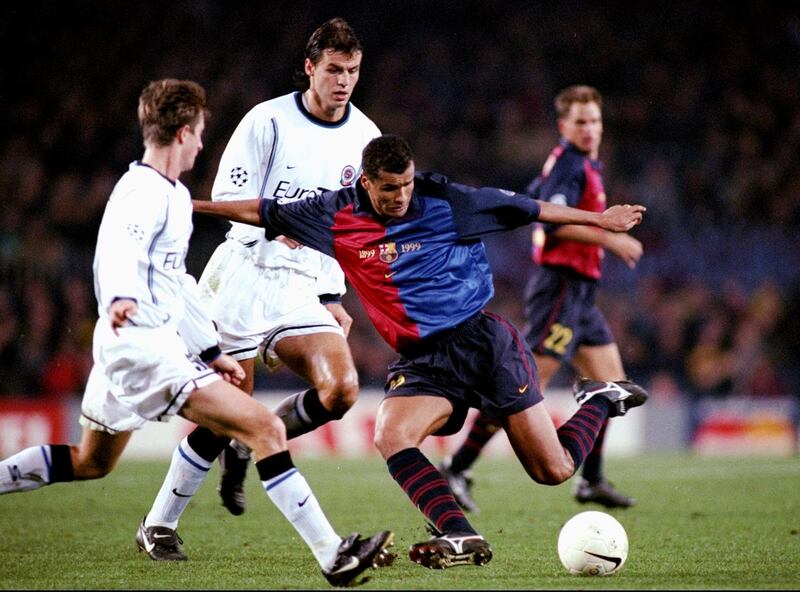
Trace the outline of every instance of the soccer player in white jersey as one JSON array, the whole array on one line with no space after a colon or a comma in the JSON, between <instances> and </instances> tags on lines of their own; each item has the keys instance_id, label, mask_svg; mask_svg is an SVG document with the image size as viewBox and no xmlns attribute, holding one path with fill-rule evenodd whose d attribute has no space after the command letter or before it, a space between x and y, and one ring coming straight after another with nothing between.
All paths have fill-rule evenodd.
<instances>
[{"instance_id":1,"label":"soccer player in white jersey","mask_svg":"<svg viewBox=\"0 0 800 592\"><path fill-rule=\"evenodd\" d=\"M255 363L259 353L270 368L282 363L309 382L311 388L288 397L274 410L285 423L289 440L341 417L357 400L359 379L346 339L352 320L340 302L345 289L343 273L335 260L314 250L300 247L290 239L266 240L263 229L233 222L230 231L211 257L199 281L201 296L208 304L221 338L221 349L239 361L246 375L241 388L252 395ZM235 129L221 158L212 193L214 201L250 198L300 200L326 189L340 189L357 181L363 147L380 132L376 125L349 101L359 76L363 47L348 23L336 17L317 28L306 43L304 69L308 88L260 103L250 110ZM234 516L245 512L244 480L250 452L200 426L192 436L209 450L218 449L223 467L219 491L225 506ZM184 460L177 457L148 516L164 516L189 503L189 498L176 498L172 490L185 491L179 477Z\"/></svg>"},{"instance_id":2,"label":"soccer player in white jersey","mask_svg":"<svg viewBox=\"0 0 800 592\"><path fill-rule=\"evenodd\" d=\"M140 96L138 114L143 133L145 153L119 180L108 201L99 230L94 263L95 292L99 316L93 338L94 364L84 393L80 421L83 427L80 445L54 444L30 447L0 462L0 493L28 491L58 482L103 478L113 469L133 433L148 421L166 421L177 414L226 438L237 438L252 449L260 479L268 496L288 519L312 551L328 581L337 586L351 585L362 571L377 562L386 562L393 535L388 530L365 540L355 533L343 540L335 533L303 476L295 468L287 448L284 425L278 417L234 385L244 379L244 369L231 357L221 353L212 321L201 304L195 280L186 271L185 258L192 229L192 206L189 191L177 178L192 167L201 148L207 110L204 89L192 81L168 79L149 83ZM185 560L174 525L144 518L136 534L137 545L153 559ZM185 458L181 494L193 494L216 458L188 437L181 442L175 454Z\"/></svg>"}]
</instances>

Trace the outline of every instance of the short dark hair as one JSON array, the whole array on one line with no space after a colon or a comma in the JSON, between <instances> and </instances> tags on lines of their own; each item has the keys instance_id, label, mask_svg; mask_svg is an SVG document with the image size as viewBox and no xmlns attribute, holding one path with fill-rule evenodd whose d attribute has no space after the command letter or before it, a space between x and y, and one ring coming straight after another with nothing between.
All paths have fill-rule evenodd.
<instances>
[{"instance_id":1,"label":"short dark hair","mask_svg":"<svg viewBox=\"0 0 800 592\"><path fill-rule=\"evenodd\" d=\"M568 116L572 103L584 103L595 102L602 109L602 98L600 93L596 88L586 85L573 85L562 90L556 97L554 103L558 119Z\"/></svg>"},{"instance_id":2,"label":"short dark hair","mask_svg":"<svg viewBox=\"0 0 800 592\"><path fill-rule=\"evenodd\" d=\"M367 177L371 179L376 179L382 170L386 172L398 174L405 172L408 167L413 160L413 153L408 143L399 136L387 134L375 138L368 143L362 153L362 168Z\"/></svg>"},{"instance_id":3,"label":"short dark hair","mask_svg":"<svg viewBox=\"0 0 800 592\"><path fill-rule=\"evenodd\" d=\"M145 145L150 142L165 146L170 145L183 125L189 125L194 130L202 114L208 115L208 111L205 91L201 85L189 80L163 79L150 82L141 92L137 111Z\"/></svg>"},{"instance_id":4,"label":"short dark hair","mask_svg":"<svg viewBox=\"0 0 800 592\"><path fill-rule=\"evenodd\" d=\"M315 65L321 61L324 50L331 50L349 55L359 52L363 52L363 46L350 25L340 16L327 21L318 27L311 35L306 45L304 57L308 59ZM308 88L308 77L302 68L297 73L296 78L297 86L304 90Z\"/></svg>"}]
</instances>

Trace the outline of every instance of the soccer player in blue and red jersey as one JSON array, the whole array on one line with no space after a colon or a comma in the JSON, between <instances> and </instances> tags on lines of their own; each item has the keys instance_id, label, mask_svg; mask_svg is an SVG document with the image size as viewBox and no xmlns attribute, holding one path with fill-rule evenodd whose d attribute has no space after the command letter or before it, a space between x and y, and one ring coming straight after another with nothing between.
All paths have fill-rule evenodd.
<instances>
[{"instance_id":1,"label":"soccer player in blue and red jersey","mask_svg":"<svg viewBox=\"0 0 800 592\"><path fill-rule=\"evenodd\" d=\"M646 401L647 393L634 383L577 381L575 393L580 409L557 431L543 405L535 361L520 332L508 320L483 310L494 294L492 275L481 237L538 221L549 223L595 225L614 232L625 232L641 221L644 207L636 205L615 206L599 213L536 200L503 189L466 187L437 174L416 174L410 146L398 136L381 136L370 141L363 152L362 171L358 184L301 201L255 200L218 202L194 201L195 210L265 227L268 239L283 235L336 258L380 335L401 355L390 367L383 399L376 420L375 444L386 461L391 475L429 522L434 538L410 546L410 560L432 568L487 563L492 557L491 545L468 522L441 473L419 450L426 436L453 434L463 426L469 406L502 423L521 463L536 482L554 485L567 480L583 462L608 417L621 415Z\"/></svg>"},{"instance_id":2,"label":"soccer player in blue and red jersey","mask_svg":"<svg viewBox=\"0 0 800 592\"><path fill-rule=\"evenodd\" d=\"M536 224L533 233L533 258L536 263L525 290L526 340L533 350L539 372L540 386L545 388L562 363L571 363L580 375L601 381L623 380L625 373L619 351L604 316L594 302L605 249L610 251L633 269L643 253L641 242L627 233L614 233L591 227L571 225ZM525 191L531 195L547 202L567 205L589 211L601 212L606 206L606 198L598 155L603 132L601 95L594 87L576 84L565 89L555 98L558 129L562 139L552 151L541 172ZM478 415L465 441L457 451L443 462L441 468L462 508L475 512L478 508L471 494L472 477L468 470L490 439L501 427L495 420ZM582 477L576 482L575 497L580 503L595 502L610 508L632 506L636 500L619 492L605 479L602 469L602 446L605 435L605 425L582 468Z\"/></svg>"}]
</instances>

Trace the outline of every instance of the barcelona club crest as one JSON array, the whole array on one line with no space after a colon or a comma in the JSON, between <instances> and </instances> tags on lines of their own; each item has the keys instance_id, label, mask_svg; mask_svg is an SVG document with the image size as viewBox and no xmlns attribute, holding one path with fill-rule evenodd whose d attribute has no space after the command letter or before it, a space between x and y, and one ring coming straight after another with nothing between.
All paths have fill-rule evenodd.
<instances>
[{"instance_id":1,"label":"barcelona club crest","mask_svg":"<svg viewBox=\"0 0 800 592\"><path fill-rule=\"evenodd\" d=\"M389 264L393 262L397 259L399 255L397 250L396 243L391 242L389 243L384 243L379 245L379 259L383 262Z\"/></svg>"}]
</instances>

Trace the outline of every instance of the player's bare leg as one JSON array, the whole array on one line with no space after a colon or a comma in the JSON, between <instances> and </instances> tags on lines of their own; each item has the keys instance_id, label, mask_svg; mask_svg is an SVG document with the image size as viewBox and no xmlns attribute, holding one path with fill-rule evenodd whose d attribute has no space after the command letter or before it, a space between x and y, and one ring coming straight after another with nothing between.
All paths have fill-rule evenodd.
<instances>
[{"instance_id":1,"label":"player's bare leg","mask_svg":"<svg viewBox=\"0 0 800 592\"><path fill-rule=\"evenodd\" d=\"M413 545L409 548L409 559L428 568L439 569L460 565L484 565L492 559L492 547L473 527L464 515L442 475L421 452L419 447L423 440L443 427L453 412L453 405L445 398L421 395L388 397L382 402L376 418L375 444L386 461L390 474L428 521L433 538Z\"/></svg>"},{"instance_id":2,"label":"player's bare leg","mask_svg":"<svg viewBox=\"0 0 800 592\"><path fill-rule=\"evenodd\" d=\"M288 440L304 434L332 420L340 419L357 399L359 389L358 376L346 338L330 331L310 334L284 337L275 346L275 354L293 372L309 381L311 388L289 396L276 406L275 413L285 422ZM240 515L245 511L246 503L244 482L249 461L249 451L235 440L224 451L220 458L223 469L219 489L223 504L233 515ZM255 362L254 358L240 362L247 376L241 388L252 394Z\"/></svg>"},{"instance_id":3,"label":"player's bare leg","mask_svg":"<svg viewBox=\"0 0 800 592\"><path fill-rule=\"evenodd\" d=\"M312 384L312 388L289 397L280 403L276 409L276 414L282 418L287 427L287 438L290 439L311 431L332 420L340 419L357 400L359 389L358 375L346 338L336 333L316 333L286 337L275 345L275 352L284 364L298 375L305 378Z\"/></svg>"},{"instance_id":4,"label":"player's bare leg","mask_svg":"<svg viewBox=\"0 0 800 592\"><path fill-rule=\"evenodd\" d=\"M387 561L388 547L392 545L393 534L386 530L364 540L356 533L344 540L334 531L305 479L294 466L287 448L284 423L276 415L251 397L225 381L217 381L192 392L180 412L183 417L224 437L240 441L252 450L258 474L267 495L294 527L313 553L328 581L335 585L348 585L367 568ZM180 541L173 525L150 524L145 516L137 532L136 543L154 559L186 559L179 546ZM170 537L168 549L160 549L158 536ZM194 457L189 464L200 463L203 459ZM190 454L192 450L182 450L181 454ZM206 463L209 468L213 460Z\"/></svg>"}]
</instances>

